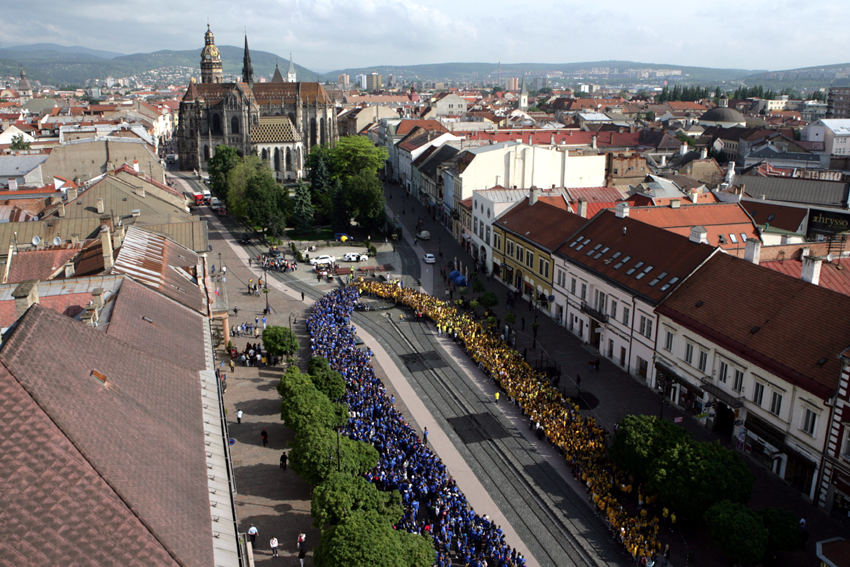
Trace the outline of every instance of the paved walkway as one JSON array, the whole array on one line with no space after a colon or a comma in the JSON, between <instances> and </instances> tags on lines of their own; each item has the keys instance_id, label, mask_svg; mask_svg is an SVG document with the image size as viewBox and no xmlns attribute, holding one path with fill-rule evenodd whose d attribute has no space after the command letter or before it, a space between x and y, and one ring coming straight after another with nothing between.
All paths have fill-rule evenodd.
<instances>
[{"instance_id":1,"label":"paved walkway","mask_svg":"<svg viewBox=\"0 0 850 567\"><path fill-rule=\"evenodd\" d=\"M543 312L530 309L527 301L520 300L512 311L517 319L514 326L518 329L517 352L527 351L528 360L554 360L561 368L561 388L577 392L576 376L581 375L581 390L599 402L587 412L612 433L615 424L628 414L658 415L662 410L660 396L645 386L640 379L631 376L587 346ZM401 200L402 188L389 184L385 186L388 214L393 215L404 207L405 214L399 216L404 228L404 241L399 248L409 264L427 252L437 255L438 264L426 266L421 279L424 291L445 298L445 287L439 267L456 258L471 270L475 262L443 225L433 219L425 207L409 196ZM799 517L805 516L811 536L805 550L783 555L771 564L778 567L819 566L814 551L816 541L836 536L850 538L850 531L835 518L830 517L809 503L777 477L750 459L745 458L756 479L750 505L756 509L771 506L787 509ZM694 552L697 565L727 565L726 561L708 540L704 531L682 524L678 542L671 542L672 564L679 566L686 565L688 551ZM729 447L729 439L719 437L675 407L666 404L663 409L664 419L684 418L681 424L699 441L718 441ZM504 305L508 287L493 278L485 286L496 294L501 303L492 310L503 322L508 311ZM431 239L413 244L413 235L420 218L423 222L421 229L431 232ZM591 373L588 361L601 358L600 371ZM536 320L539 325L536 345L532 334L531 325ZM521 319L525 318L524 330Z\"/></svg>"}]
</instances>

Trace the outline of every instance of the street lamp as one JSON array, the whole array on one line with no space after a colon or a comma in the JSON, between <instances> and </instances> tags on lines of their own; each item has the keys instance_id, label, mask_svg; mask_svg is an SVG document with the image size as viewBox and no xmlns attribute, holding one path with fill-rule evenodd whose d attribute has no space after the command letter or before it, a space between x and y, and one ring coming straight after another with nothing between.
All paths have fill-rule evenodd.
<instances>
[{"instance_id":1,"label":"street lamp","mask_svg":"<svg viewBox=\"0 0 850 567\"><path fill-rule=\"evenodd\" d=\"M291 333L292 331L292 323L293 319L297 320L297 317L298 313L294 311L290 313L288 318L289 322L289 327Z\"/></svg>"},{"instance_id":2,"label":"street lamp","mask_svg":"<svg viewBox=\"0 0 850 567\"><path fill-rule=\"evenodd\" d=\"M264 286L263 293L264 293L266 302L265 313L267 316L270 312L269 305L269 292L267 280L268 276L267 275L267 268L264 264L263 269L264 275L263 282Z\"/></svg>"}]
</instances>

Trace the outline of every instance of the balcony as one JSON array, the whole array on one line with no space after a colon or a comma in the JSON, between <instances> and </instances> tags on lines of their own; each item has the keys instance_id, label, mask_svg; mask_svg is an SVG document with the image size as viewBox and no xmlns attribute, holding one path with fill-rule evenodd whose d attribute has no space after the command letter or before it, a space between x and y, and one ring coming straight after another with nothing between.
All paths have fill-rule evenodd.
<instances>
[{"instance_id":1,"label":"balcony","mask_svg":"<svg viewBox=\"0 0 850 567\"><path fill-rule=\"evenodd\" d=\"M603 312L593 308L588 304L584 301L582 301L580 311L588 315L596 320L601 323L606 324L609 319L609 315Z\"/></svg>"}]
</instances>

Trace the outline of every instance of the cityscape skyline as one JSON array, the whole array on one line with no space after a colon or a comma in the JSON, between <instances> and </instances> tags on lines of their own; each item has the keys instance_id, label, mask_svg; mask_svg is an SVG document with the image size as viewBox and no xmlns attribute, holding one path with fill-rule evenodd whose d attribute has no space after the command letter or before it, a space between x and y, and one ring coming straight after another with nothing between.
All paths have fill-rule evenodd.
<instances>
[{"instance_id":1,"label":"cityscape skyline","mask_svg":"<svg viewBox=\"0 0 850 567\"><path fill-rule=\"evenodd\" d=\"M40 18L33 20L28 6L8 6L6 16L0 24L0 47L49 42L131 54L167 49L180 50L198 48L198 38L208 20L218 45L242 45L246 31L252 48L285 54L292 51L295 62L318 72L386 65L411 65L456 62L562 63L624 59L655 64L757 70L780 70L845 63L850 41L842 32L839 17L824 19L822 14L847 12L847 6L832 0L813 6L793 4L794 18L773 3L768 13L763 2L745 6L722 0L709 5L683 5L667 0L655 4L650 15L644 7L623 1L608 2L604 9L591 9L582 3L543 3L537 7L547 18L515 18L513 12L478 0L457 5L441 0L425 4L407 0L371 0L355 4L336 0L278 0L271 9L253 0L234 6L223 1L202 3L192 0L181 4L181 19L160 18L170 6L161 0L144 3L134 0L117 4L96 0L77 5L44 0ZM799 22L817 22L818 36L832 49L800 50L797 45L811 37L810 29ZM79 31L94 28L99 32L82 38Z\"/></svg>"}]
</instances>

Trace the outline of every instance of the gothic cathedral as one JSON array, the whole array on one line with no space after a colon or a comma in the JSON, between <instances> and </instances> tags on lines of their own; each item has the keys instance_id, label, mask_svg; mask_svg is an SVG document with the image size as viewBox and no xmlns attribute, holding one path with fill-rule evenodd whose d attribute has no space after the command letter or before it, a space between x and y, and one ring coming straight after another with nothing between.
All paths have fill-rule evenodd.
<instances>
[{"instance_id":1,"label":"gothic cathedral","mask_svg":"<svg viewBox=\"0 0 850 567\"><path fill-rule=\"evenodd\" d=\"M277 67L270 83L255 83L250 53L246 35L241 82L223 82L221 54L215 44L209 25L205 35L205 45L201 53L201 84L192 81L180 104L178 128L178 153L182 170L200 170L213 154L216 146L223 144L238 149L244 156L253 153L267 160L279 181L295 180L303 176L305 158L313 146L319 144L334 145L338 138L335 103L319 82L298 82L291 55L286 81Z\"/></svg>"}]
</instances>

